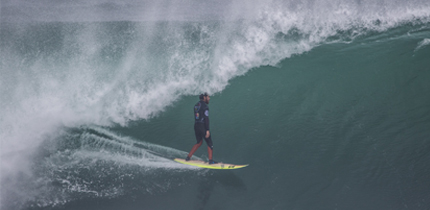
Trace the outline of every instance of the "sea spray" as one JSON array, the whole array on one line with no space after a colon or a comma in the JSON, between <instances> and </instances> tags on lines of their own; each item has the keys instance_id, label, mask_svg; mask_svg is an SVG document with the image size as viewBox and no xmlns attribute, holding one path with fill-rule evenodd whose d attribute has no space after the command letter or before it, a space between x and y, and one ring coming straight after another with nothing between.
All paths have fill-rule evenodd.
<instances>
[{"instance_id":1,"label":"sea spray","mask_svg":"<svg viewBox=\"0 0 430 210\"><path fill-rule=\"evenodd\" d=\"M417 51L427 46L428 45L430 45L430 38L426 38L424 39L420 42L417 44L417 46L414 51Z\"/></svg>"}]
</instances>

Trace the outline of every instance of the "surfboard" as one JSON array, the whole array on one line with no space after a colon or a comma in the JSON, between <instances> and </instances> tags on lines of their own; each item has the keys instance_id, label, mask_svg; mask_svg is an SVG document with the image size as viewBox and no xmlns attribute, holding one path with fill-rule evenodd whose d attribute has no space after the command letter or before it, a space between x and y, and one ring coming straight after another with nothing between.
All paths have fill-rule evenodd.
<instances>
[{"instance_id":1,"label":"surfboard","mask_svg":"<svg viewBox=\"0 0 430 210\"><path fill-rule=\"evenodd\" d=\"M244 165L240 165L230 164L224 163L210 164L207 162L202 161L198 160L193 160L185 161L185 159L175 158L174 161L184 164L198 167L212 169L237 169L242 168L248 166L248 164Z\"/></svg>"}]
</instances>

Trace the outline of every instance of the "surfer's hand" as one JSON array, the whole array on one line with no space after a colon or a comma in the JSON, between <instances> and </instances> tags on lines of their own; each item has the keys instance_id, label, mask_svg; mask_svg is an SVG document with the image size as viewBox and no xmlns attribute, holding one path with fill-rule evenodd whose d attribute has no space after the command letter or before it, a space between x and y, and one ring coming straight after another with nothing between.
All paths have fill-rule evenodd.
<instances>
[{"instance_id":1,"label":"surfer's hand","mask_svg":"<svg viewBox=\"0 0 430 210\"><path fill-rule=\"evenodd\" d=\"M207 129L205 138L209 138L210 134L209 129L208 131Z\"/></svg>"}]
</instances>

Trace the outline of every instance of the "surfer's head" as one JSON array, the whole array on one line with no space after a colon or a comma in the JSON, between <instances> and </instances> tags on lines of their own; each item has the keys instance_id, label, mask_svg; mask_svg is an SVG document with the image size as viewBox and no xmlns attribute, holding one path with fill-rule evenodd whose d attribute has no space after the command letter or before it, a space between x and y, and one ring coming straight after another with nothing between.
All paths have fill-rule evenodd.
<instances>
[{"instance_id":1,"label":"surfer's head","mask_svg":"<svg viewBox=\"0 0 430 210\"><path fill-rule=\"evenodd\" d=\"M209 94L205 92L206 93L200 94L199 99L203 101L207 104L209 104L210 97Z\"/></svg>"}]
</instances>

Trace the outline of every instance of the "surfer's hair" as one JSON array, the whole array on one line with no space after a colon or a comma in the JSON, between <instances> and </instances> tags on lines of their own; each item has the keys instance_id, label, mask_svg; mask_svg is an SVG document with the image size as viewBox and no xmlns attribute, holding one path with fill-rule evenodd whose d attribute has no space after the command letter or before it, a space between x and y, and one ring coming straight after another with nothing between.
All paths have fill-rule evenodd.
<instances>
[{"instance_id":1,"label":"surfer's hair","mask_svg":"<svg viewBox=\"0 0 430 210\"><path fill-rule=\"evenodd\" d=\"M205 96L209 96L208 93L204 92L206 93L200 94L199 99L204 99Z\"/></svg>"}]
</instances>

